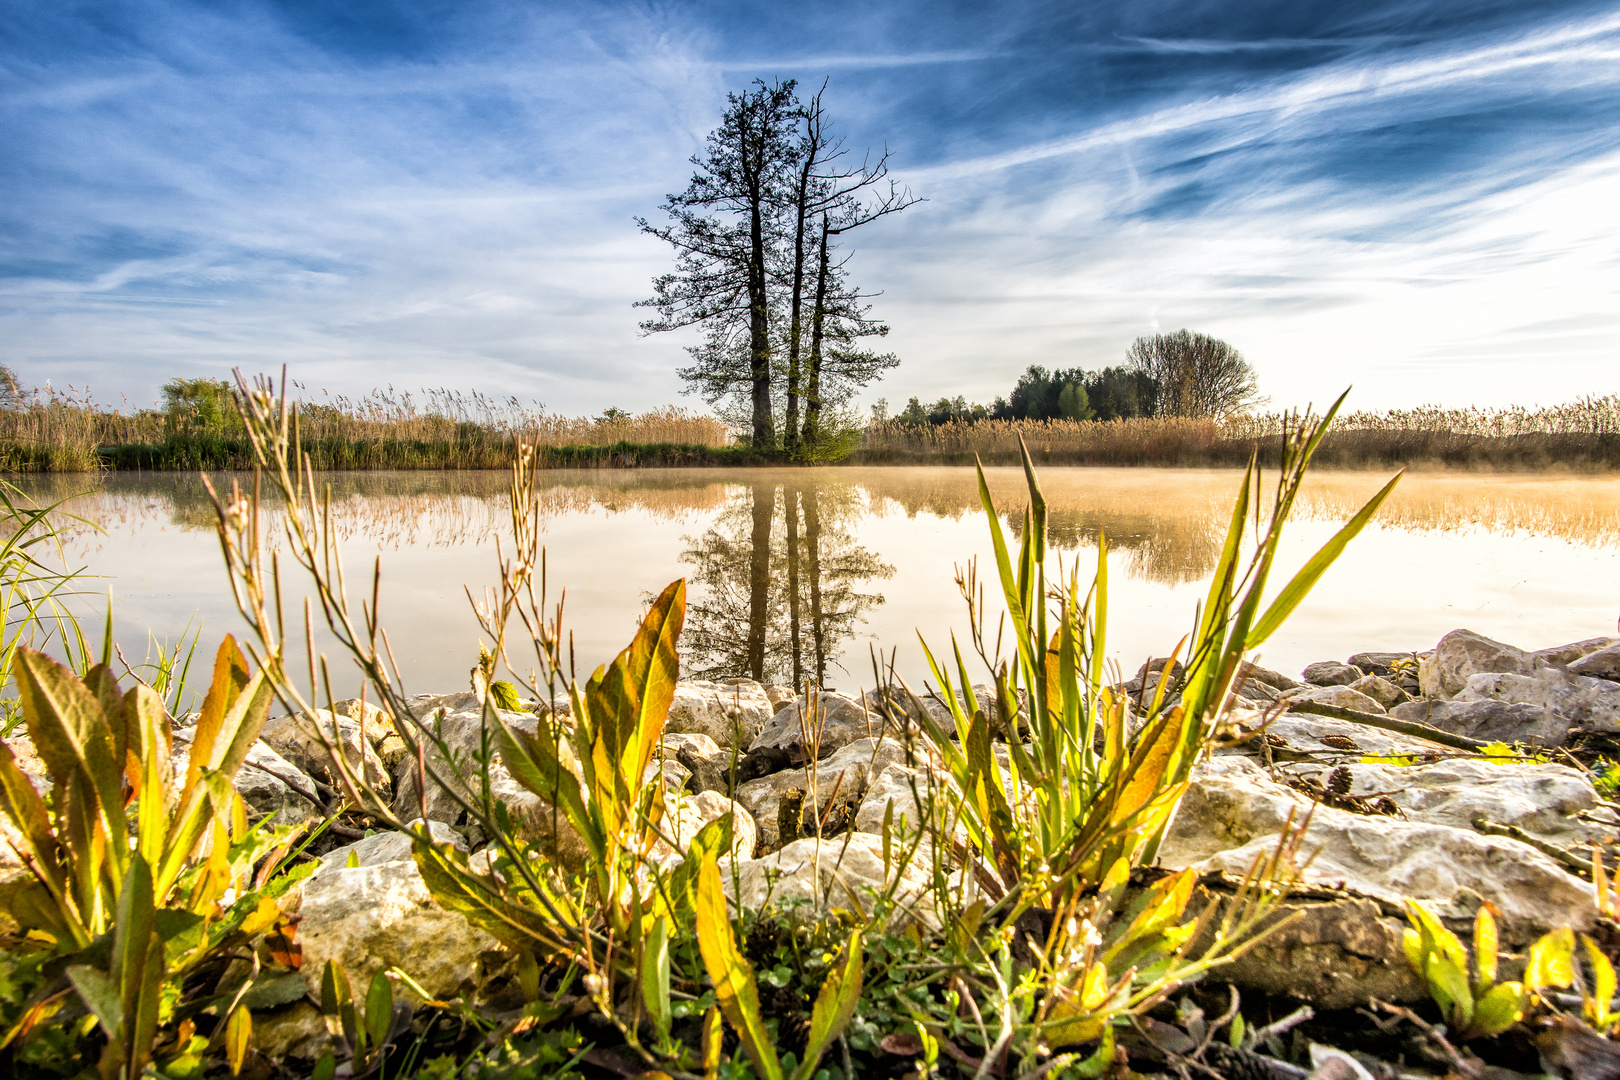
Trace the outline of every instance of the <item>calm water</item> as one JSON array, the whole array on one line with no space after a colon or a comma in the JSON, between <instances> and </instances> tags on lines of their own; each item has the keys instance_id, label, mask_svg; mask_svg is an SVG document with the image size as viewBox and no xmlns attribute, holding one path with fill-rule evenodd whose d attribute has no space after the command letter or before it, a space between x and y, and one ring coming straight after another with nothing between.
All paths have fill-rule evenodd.
<instances>
[{"instance_id":1,"label":"calm water","mask_svg":"<svg viewBox=\"0 0 1620 1080\"><path fill-rule=\"evenodd\" d=\"M918 631L938 650L968 627L954 572L977 555L989 579L990 544L971 469L950 468L767 470L547 473L542 505L552 596L566 586L566 612L581 676L623 647L648 598L677 576L689 579L690 609L682 650L687 675L747 675L795 683L821 669L826 686L870 684L872 648L897 649L901 674L919 681L924 671ZM1459 625L1532 648L1615 631L1620 601L1620 479L1435 474L1411 476L1264 653L1263 662L1286 671L1365 649L1423 649ZM351 587L382 559L382 617L411 692L462 689L477 655L478 632L464 592L496 580L496 540L509 527L505 473L372 473L329 476ZM1210 575L1239 476L1226 471L1050 468L1042 473L1056 555L1091 574L1099 531L1109 537L1112 610L1108 648L1127 669L1172 646L1187 630ZM70 506L102 531L76 527L67 545L68 559L88 567L87 589L113 592L118 641L131 664L148 653L148 631L172 642L200 618L209 650L223 632L239 630L203 489L195 476L114 474ZM1279 585L1388 477L1338 472L1313 479L1300 503L1275 580ZM1018 523L1026 503L1021 472L992 469L991 486L1005 522ZM35 495L54 498L91 486L83 480L30 480ZM288 581L288 611L301 610L302 582Z\"/></svg>"}]
</instances>

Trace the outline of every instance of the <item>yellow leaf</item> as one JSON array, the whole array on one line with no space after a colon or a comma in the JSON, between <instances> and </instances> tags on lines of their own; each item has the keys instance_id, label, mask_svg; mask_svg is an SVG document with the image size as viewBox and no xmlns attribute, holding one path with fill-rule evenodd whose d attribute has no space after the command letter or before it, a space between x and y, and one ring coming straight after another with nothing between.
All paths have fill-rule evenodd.
<instances>
[{"instance_id":1,"label":"yellow leaf","mask_svg":"<svg viewBox=\"0 0 1620 1080\"><path fill-rule=\"evenodd\" d=\"M1474 946L1476 977L1475 994L1481 993L1495 981L1497 970L1498 946L1498 928L1489 904L1481 905L1476 915L1474 930Z\"/></svg>"},{"instance_id":2,"label":"yellow leaf","mask_svg":"<svg viewBox=\"0 0 1620 1080\"><path fill-rule=\"evenodd\" d=\"M1601 1032L1606 1032L1616 1019L1611 1009L1617 987L1616 973L1612 963L1589 936L1582 933L1581 937L1593 975L1592 993L1583 999L1583 1009L1590 1024Z\"/></svg>"},{"instance_id":3,"label":"yellow leaf","mask_svg":"<svg viewBox=\"0 0 1620 1080\"><path fill-rule=\"evenodd\" d=\"M698 872L695 892L696 928L700 952L715 989L720 1008L737 1033L742 1044L760 1074L768 1080L782 1080L781 1067L761 1015L756 984L752 968L736 947L715 854L708 853Z\"/></svg>"},{"instance_id":4,"label":"yellow leaf","mask_svg":"<svg viewBox=\"0 0 1620 1080\"><path fill-rule=\"evenodd\" d=\"M1100 962L1094 962L1086 971L1082 981L1080 999L1081 1007L1089 1011L1098 1007L1106 999L1108 987L1106 966Z\"/></svg>"},{"instance_id":5,"label":"yellow leaf","mask_svg":"<svg viewBox=\"0 0 1620 1080\"><path fill-rule=\"evenodd\" d=\"M268 929L276 923L282 913L273 898L261 897L256 906L255 910L246 917L240 927L242 933L251 936Z\"/></svg>"},{"instance_id":6,"label":"yellow leaf","mask_svg":"<svg viewBox=\"0 0 1620 1080\"><path fill-rule=\"evenodd\" d=\"M233 1077L240 1074L248 1050L251 1043L252 1027L251 1015L248 1009L239 1006L230 1015L227 1021L225 1031L225 1044L230 1072Z\"/></svg>"},{"instance_id":7,"label":"yellow leaf","mask_svg":"<svg viewBox=\"0 0 1620 1080\"><path fill-rule=\"evenodd\" d=\"M1545 987L1568 988L1574 979L1573 960L1574 940L1573 931L1566 926L1542 936L1531 947L1524 977L1524 985L1533 991Z\"/></svg>"}]
</instances>

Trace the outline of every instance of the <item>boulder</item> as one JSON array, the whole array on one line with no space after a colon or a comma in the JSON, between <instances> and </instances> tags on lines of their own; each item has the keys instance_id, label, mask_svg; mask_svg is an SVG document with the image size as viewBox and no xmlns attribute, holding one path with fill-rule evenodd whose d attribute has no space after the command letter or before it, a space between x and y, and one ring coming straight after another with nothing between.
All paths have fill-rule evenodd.
<instances>
[{"instance_id":1,"label":"boulder","mask_svg":"<svg viewBox=\"0 0 1620 1080\"><path fill-rule=\"evenodd\" d=\"M1365 673L1359 667L1334 661L1323 661L1307 665L1302 674L1303 683L1315 686L1348 686L1363 677Z\"/></svg>"},{"instance_id":2,"label":"boulder","mask_svg":"<svg viewBox=\"0 0 1620 1080\"><path fill-rule=\"evenodd\" d=\"M730 684L699 681L684 681L677 683L665 727L667 734L705 734L721 747L747 746L771 720L775 712L762 686L749 679Z\"/></svg>"},{"instance_id":3,"label":"boulder","mask_svg":"<svg viewBox=\"0 0 1620 1080\"><path fill-rule=\"evenodd\" d=\"M740 907L755 911L786 901L805 901L816 914L840 907L871 916L876 898L892 888L895 913L890 925L896 929L915 922L931 932L941 927L933 901L932 851L925 845L909 860L891 843L889 865L885 865L882 837L858 832L832 839L804 839L792 842L776 852L756 860L737 860L735 878L723 868L722 878L728 897ZM971 903L978 891L972 875L958 870L950 875L963 904Z\"/></svg>"},{"instance_id":4,"label":"boulder","mask_svg":"<svg viewBox=\"0 0 1620 1080\"><path fill-rule=\"evenodd\" d=\"M1284 919L1293 920L1220 969L1220 979L1250 991L1306 1001L1319 1008L1346 1009L1365 1007L1369 996L1392 1002L1419 1002L1427 1000L1427 990L1405 959L1403 942L1406 920L1387 906L1369 898L1347 896L1328 900L1289 900L1279 905L1268 926Z\"/></svg>"},{"instance_id":5,"label":"boulder","mask_svg":"<svg viewBox=\"0 0 1620 1080\"><path fill-rule=\"evenodd\" d=\"M1260 666L1244 660L1239 666L1237 678L1251 684L1258 683L1267 686L1280 692L1299 688L1301 684L1286 675Z\"/></svg>"},{"instance_id":6,"label":"boulder","mask_svg":"<svg viewBox=\"0 0 1620 1080\"><path fill-rule=\"evenodd\" d=\"M855 817L855 829L861 832L882 835L885 821L892 805L892 819L895 828L902 836L914 834L922 825L927 815L918 800L919 794L926 803L936 779L935 774L928 767L914 768L897 763L886 766L870 780Z\"/></svg>"},{"instance_id":7,"label":"boulder","mask_svg":"<svg viewBox=\"0 0 1620 1080\"><path fill-rule=\"evenodd\" d=\"M1582 656L1568 665L1568 671L1572 674L1585 677L1597 678L1613 682L1620 682L1620 645L1612 645Z\"/></svg>"},{"instance_id":8,"label":"boulder","mask_svg":"<svg viewBox=\"0 0 1620 1080\"><path fill-rule=\"evenodd\" d=\"M659 830L676 843L672 846L662 838L655 841L648 856L655 861L672 865L684 858L691 842L699 830L710 822L728 815L732 817L732 854L739 858L752 858L758 843L758 832L752 815L740 804L715 791L704 791L699 793L672 792L666 799L666 813Z\"/></svg>"},{"instance_id":9,"label":"boulder","mask_svg":"<svg viewBox=\"0 0 1620 1080\"><path fill-rule=\"evenodd\" d=\"M496 755L488 769L491 797L505 806L519 835L539 846L567 868L578 868L588 849L562 813L547 800L519 784ZM470 800L478 791L476 754L482 742L482 715L475 710L436 716L430 723L451 753L447 760L435 747L428 752L430 764L458 777L461 796ZM427 819L455 825L465 824L465 813L452 794L430 780L425 799L419 795L417 768L413 759L405 761L396 779L395 814L408 819L424 815ZM533 714L501 712L501 717L512 727L532 735L538 731L538 720ZM578 777L579 768L566 738L558 747L565 766Z\"/></svg>"},{"instance_id":10,"label":"boulder","mask_svg":"<svg viewBox=\"0 0 1620 1080\"><path fill-rule=\"evenodd\" d=\"M1498 701L1539 706L1569 726L1608 732L1620 731L1620 685L1606 680L1575 675L1559 668L1543 667L1528 675L1483 672L1469 676L1463 690L1453 697L1458 701Z\"/></svg>"},{"instance_id":11,"label":"boulder","mask_svg":"<svg viewBox=\"0 0 1620 1080\"><path fill-rule=\"evenodd\" d=\"M1345 754L1362 755L1426 755L1438 749L1435 743L1344 720L1304 713L1284 713L1266 726L1265 731L1285 744L1280 749L1319 755ZM1244 746L1244 753L1251 752L1252 742Z\"/></svg>"},{"instance_id":12,"label":"boulder","mask_svg":"<svg viewBox=\"0 0 1620 1080\"><path fill-rule=\"evenodd\" d=\"M1603 829L1577 818L1579 812L1597 810L1597 794L1586 775L1571 767L1556 764L1496 763L1475 759L1454 759L1411 767L1353 763L1345 766L1352 776L1351 795L1385 794L1399 806L1408 820L1472 831L1475 819L1481 816L1497 824L1516 826L1535 836L1563 846L1584 845L1589 841L1612 835L1613 829Z\"/></svg>"},{"instance_id":13,"label":"boulder","mask_svg":"<svg viewBox=\"0 0 1620 1080\"><path fill-rule=\"evenodd\" d=\"M806 757L808 749L804 744L805 726L811 726L811 739L815 738L815 726L820 729L817 757L825 757L855 740L883 734L884 720L878 712L868 710L863 702L835 693L818 694L816 718L806 725L807 710L811 707L802 696L780 710L749 744L749 751L770 748L793 750Z\"/></svg>"},{"instance_id":14,"label":"boulder","mask_svg":"<svg viewBox=\"0 0 1620 1080\"><path fill-rule=\"evenodd\" d=\"M904 744L892 739L863 738L842 748L827 758L815 763L816 780L812 794L805 767L785 770L741 784L735 798L753 815L762 847L772 850L779 845L778 810L782 796L790 790L797 789L806 793L800 828L814 829L814 824L831 805L845 802L858 809L866 789L868 776L873 776L890 764L907 764L909 755Z\"/></svg>"},{"instance_id":15,"label":"boulder","mask_svg":"<svg viewBox=\"0 0 1620 1080\"><path fill-rule=\"evenodd\" d=\"M1447 700L1462 692L1470 676L1480 673L1505 673L1529 675L1543 665L1528 652L1493 640L1468 630L1460 629L1446 634L1431 653L1420 660L1419 680L1423 697Z\"/></svg>"},{"instance_id":16,"label":"boulder","mask_svg":"<svg viewBox=\"0 0 1620 1080\"><path fill-rule=\"evenodd\" d=\"M1538 661L1555 666L1566 667L1588 656L1620 644L1620 639L1612 636L1601 636L1536 651L1531 654Z\"/></svg>"},{"instance_id":17,"label":"boulder","mask_svg":"<svg viewBox=\"0 0 1620 1080\"><path fill-rule=\"evenodd\" d=\"M763 688L766 696L773 710L778 710L795 700L796 696L795 692L792 688L777 684L766 684Z\"/></svg>"},{"instance_id":18,"label":"boulder","mask_svg":"<svg viewBox=\"0 0 1620 1080\"><path fill-rule=\"evenodd\" d=\"M1377 675L1368 675L1350 684L1348 689L1362 694L1377 702L1383 709L1387 710L1400 703L1410 700L1410 696L1399 686L1387 679Z\"/></svg>"},{"instance_id":19,"label":"boulder","mask_svg":"<svg viewBox=\"0 0 1620 1080\"><path fill-rule=\"evenodd\" d=\"M1456 819L1459 808L1455 771L1430 774L1421 766L1400 770L1400 786L1409 807L1407 819L1363 816L1323 805L1315 806L1301 852L1315 854L1302 876L1310 885L1352 892L1397 906L1403 898L1429 899L1445 904L1480 896L1498 905L1504 940L1519 946L1560 925L1588 929L1596 916L1591 885L1572 876L1541 851L1516 841L1442 823ZM1199 767L1161 850L1161 862L1168 867L1190 866L1242 877L1260 854L1273 852L1291 810L1299 822L1311 806L1310 799L1271 779L1252 760L1222 756ZM1554 801L1570 796L1561 779L1549 787L1546 798ZM1501 808L1511 800L1500 792L1476 797ZM1419 786L1442 791L1441 796L1412 793ZM1515 798L1536 790L1533 783L1512 793ZM1520 820L1534 820L1527 811Z\"/></svg>"},{"instance_id":20,"label":"boulder","mask_svg":"<svg viewBox=\"0 0 1620 1080\"><path fill-rule=\"evenodd\" d=\"M304 882L297 912L302 916L298 936L303 952L302 972L315 994L327 959L341 963L354 987L365 987L376 972L397 965L437 999L472 998L481 986L486 965L502 960L496 940L470 925L462 915L443 910L432 898L412 858L405 858L355 867L324 867Z\"/></svg>"},{"instance_id":21,"label":"boulder","mask_svg":"<svg viewBox=\"0 0 1620 1080\"><path fill-rule=\"evenodd\" d=\"M264 744L256 743L250 749L246 760L233 779L233 788L242 796L250 821L256 823L268 818L272 826L297 825L325 815L325 808L316 795L310 779ZM174 733L174 743L171 763L177 778L183 781L189 762L192 729L177 729Z\"/></svg>"},{"instance_id":22,"label":"boulder","mask_svg":"<svg viewBox=\"0 0 1620 1080\"><path fill-rule=\"evenodd\" d=\"M686 786L694 792L711 791L727 793L731 790L730 775L733 753L730 748L721 748L707 735L678 733L664 735L662 742L666 758L672 759L686 770L690 777Z\"/></svg>"},{"instance_id":23,"label":"boulder","mask_svg":"<svg viewBox=\"0 0 1620 1080\"><path fill-rule=\"evenodd\" d=\"M1238 700L1253 703L1268 704L1280 698L1281 692L1268 684L1252 680L1240 683L1237 694Z\"/></svg>"},{"instance_id":24,"label":"boulder","mask_svg":"<svg viewBox=\"0 0 1620 1080\"><path fill-rule=\"evenodd\" d=\"M1540 706L1510 703L1494 700L1464 700L1442 701L1424 699L1395 706L1391 714L1398 719L1427 724L1441 730L1488 742L1518 742L1549 747L1562 746L1566 740L1569 724Z\"/></svg>"},{"instance_id":25,"label":"boulder","mask_svg":"<svg viewBox=\"0 0 1620 1080\"><path fill-rule=\"evenodd\" d=\"M409 700L408 707L414 718L420 721L428 721L434 713L441 711L448 713L478 711L481 706L477 696L470 691L461 692L445 695L423 694L414 696Z\"/></svg>"},{"instance_id":26,"label":"boulder","mask_svg":"<svg viewBox=\"0 0 1620 1080\"><path fill-rule=\"evenodd\" d=\"M1303 702L1313 702L1370 714L1383 714L1386 710L1378 701L1346 685L1328 685L1324 686L1308 686L1302 689L1283 693L1281 700L1292 703Z\"/></svg>"},{"instance_id":27,"label":"boulder","mask_svg":"<svg viewBox=\"0 0 1620 1080\"><path fill-rule=\"evenodd\" d=\"M385 719L370 724L325 710L317 710L312 716L288 715L267 720L259 739L305 773L341 790L338 769L321 736L340 748L349 764L386 800L391 792L392 778L371 740L393 732Z\"/></svg>"},{"instance_id":28,"label":"boulder","mask_svg":"<svg viewBox=\"0 0 1620 1080\"><path fill-rule=\"evenodd\" d=\"M359 867L377 866L386 863L413 859L413 839L402 832L389 830L370 835L352 843L335 849L321 857L319 865L312 876L336 869L346 868L352 860ZM467 841L459 833L440 822L427 822L431 838L437 843L450 843L463 852L467 851ZM421 826L423 820L419 818L407 823L413 827Z\"/></svg>"},{"instance_id":29,"label":"boulder","mask_svg":"<svg viewBox=\"0 0 1620 1080\"><path fill-rule=\"evenodd\" d=\"M1398 662L1412 660L1418 655L1414 652L1360 652L1349 657L1347 663L1371 675L1387 677L1393 673Z\"/></svg>"}]
</instances>

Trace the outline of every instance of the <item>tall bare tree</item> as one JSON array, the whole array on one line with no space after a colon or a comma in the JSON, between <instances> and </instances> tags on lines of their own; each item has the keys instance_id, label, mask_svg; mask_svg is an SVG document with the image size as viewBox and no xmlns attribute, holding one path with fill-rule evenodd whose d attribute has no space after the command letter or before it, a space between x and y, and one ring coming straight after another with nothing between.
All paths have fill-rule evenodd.
<instances>
[{"instance_id":1,"label":"tall bare tree","mask_svg":"<svg viewBox=\"0 0 1620 1080\"><path fill-rule=\"evenodd\" d=\"M721 358L714 348L717 343L734 344L740 325L747 325L747 385L752 407L752 442L757 450L775 449L776 439L771 394L770 254L787 194L783 179L790 174L796 149L792 136L797 109L794 80L768 85L759 80L748 93L731 93L720 126L708 137L706 153L692 158L698 169L685 192L668 196L662 208L672 223L660 227L638 218L642 231L670 243L677 252L677 271L654 280L655 297L642 303L657 310L658 317L641 323L644 332L664 331L704 323L710 330L705 346L692 350L696 364L680 373L710 393L717 387L730 392L742 380L733 360L714 372L707 363Z\"/></svg>"},{"instance_id":2,"label":"tall bare tree","mask_svg":"<svg viewBox=\"0 0 1620 1080\"><path fill-rule=\"evenodd\" d=\"M823 104L826 83L797 111L801 126L797 150L797 167L792 197L793 234L789 290L790 313L787 336L785 447L791 451L816 427L808 412L819 409L819 398L809 394L804 430L799 429L800 390L806 374L802 366L807 263L819 251L812 322L826 320L822 302L826 299L828 238L906 208L918 200L888 177L888 150L874 162L865 158L858 166L845 160L850 156L842 138L834 135ZM812 344L820 323L811 329ZM887 179L887 190L879 189Z\"/></svg>"},{"instance_id":3,"label":"tall bare tree","mask_svg":"<svg viewBox=\"0 0 1620 1080\"><path fill-rule=\"evenodd\" d=\"M1190 417L1225 416L1260 403L1255 372L1237 349L1225 342L1206 335L1184 329L1172 333L1139 337L1127 350L1126 358L1130 368L1151 378L1158 385L1157 409L1158 415Z\"/></svg>"},{"instance_id":4,"label":"tall bare tree","mask_svg":"<svg viewBox=\"0 0 1620 1080\"><path fill-rule=\"evenodd\" d=\"M692 159L699 169L685 193L669 196L662 208L671 224L656 227L638 218L642 230L671 244L676 250L677 270L654 280L655 296L639 305L655 308L659 316L640 325L648 333L702 325L702 342L688 349L694 361L678 373L713 406L745 392L754 448L775 449L774 390L784 406L783 449L795 451L806 434L816 432L822 399L820 336L843 345L865 334L888 332L856 309L859 296L842 281L843 262L829 262L828 240L918 201L888 178L888 154L853 164L841 138L833 135L819 92L801 105L790 80L731 95L720 127L710 135L706 154ZM885 356L886 364L847 363L844 369L877 372L897 361ZM811 358L806 366L806 334Z\"/></svg>"},{"instance_id":5,"label":"tall bare tree","mask_svg":"<svg viewBox=\"0 0 1620 1080\"><path fill-rule=\"evenodd\" d=\"M893 353L879 353L859 347L860 338L888 335L889 325L871 319L867 297L848 283L843 270L848 258L833 262L834 238L849 230L894 210L880 207L881 213L866 214L860 207L836 228L829 214L823 214L816 246L817 267L811 318L809 355L805 383L806 407L802 441L811 446L818 445L822 435L821 418L824 405L837 403L900 362ZM893 207L902 210L909 202L893 201Z\"/></svg>"}]
</instances>

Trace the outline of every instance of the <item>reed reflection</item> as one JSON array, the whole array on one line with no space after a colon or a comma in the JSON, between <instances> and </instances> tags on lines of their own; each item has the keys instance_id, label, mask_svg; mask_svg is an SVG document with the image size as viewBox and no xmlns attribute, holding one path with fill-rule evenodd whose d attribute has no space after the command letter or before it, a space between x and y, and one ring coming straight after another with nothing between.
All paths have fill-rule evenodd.
<instances>
[{"instance_id":1,"label":"reed reflection","mask_svg":"<svg viewBox=\"0 0 1620 1080\"><path fill-rule=\"evenodd\" d=\"M694 569L682 649L685 669L692 678L745 677L803 687L808 679L820 687L870 609L884 602L883 594L867 590L868 582L892 577L895 568L857 542L854 530L867 512L866 498L857 486L824 473L809 473L804 481L757 478L739 487L730 503L680 558Z\"/></svg>"}]
</instances>

